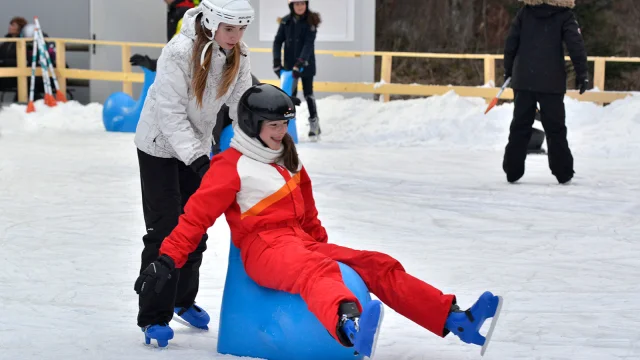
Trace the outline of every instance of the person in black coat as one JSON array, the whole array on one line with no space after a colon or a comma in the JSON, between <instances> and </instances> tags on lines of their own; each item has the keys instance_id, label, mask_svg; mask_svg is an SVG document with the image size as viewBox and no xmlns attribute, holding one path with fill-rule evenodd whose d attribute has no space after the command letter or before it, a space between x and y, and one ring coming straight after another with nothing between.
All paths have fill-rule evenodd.
<instances>
[{"instance_id":1,"label":"person in black coat","mask_svg":"<svg viewBox=\"0 0 640 360\"><path fill-rule=\"evenodd\" d=\"M321 134L313 88L313 79L316 74L315 43L317 28L321 21L319 14L309 10L309 0L288 0L290 13L281 19L279 27L273 43L273 70L279 78L281 70L292 70L296 80L292 93L293 97L297 96L297 87L298 79L302 80L303 93L308 106L310 130L308 134L310 138L315 138ZM281 57L281 52L284 43L284 66Z\"/></svg>"},{"instance_id":2,"label":"person in black coat","mask_svg":"<svg viewBox=\"0 0 640 360\"><path fill-rule=\"evenodd\" d=\"M3 43L0 43L0 67L17 67L16 52L17 44L14 42L7 42ZM8 29L8 33L3 37L8 38L16 38L21 36L22 29L27 25L27 21L21 17L15 17L10 20ZM17 78L0 78L0 91L3 91L17 87Z\"/></svg>"},{"instance_id":3,"label":"person in black coat","mask_svg":"<svg viewBox=\"0 0 640 360\"><path fill-rule=\"evenodd\" d=\"M541 121L546 134L549 166L552 173L561 184L568 184L574 175L573 158L567 140L567 131L565 120L564 96L566 92L566 77L563 42L565 44L576 72L576 85L583 95L589 84L588 77L587 56L580 28L572 9L575 5L575 0L518 0L525 4L516 15L506 41L504 53L505 80L511 76L511 86L514 91L514 112L503 162L503 168L510 183L516 182L524 175L528 141L531 137L537 103L540 104Z\"/></svg>"},{"instance_id":4,"label":"person in black coat","mask_svg":"<svg viewBox=\"0 0 640 360\"><path fill-rule=\"evenodd\" d=\"M193 0L164 0L167 5L167 42L171 40L171 39L176 33L179 21L183 18L186 11L196 6Z\"/></svg>"}]
</instances>

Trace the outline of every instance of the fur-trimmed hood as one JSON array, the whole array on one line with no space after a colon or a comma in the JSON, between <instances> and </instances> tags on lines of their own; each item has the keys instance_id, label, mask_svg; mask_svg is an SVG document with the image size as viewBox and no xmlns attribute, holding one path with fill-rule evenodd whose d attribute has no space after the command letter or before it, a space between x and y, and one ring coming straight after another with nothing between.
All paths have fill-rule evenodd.
<instances>
[{"instance_id":1,"label":"fur-trimmed hood","mask_svg":"<svg viewBox=\"0 0 640 360\"><path fill-rule=\"evenodd\" d=\"M575 0L517 0L527 5L532 5L532 6L545 4L553 6L561 7L570 8L570 9L575 7Z\"/></svg>"}]
</instances>

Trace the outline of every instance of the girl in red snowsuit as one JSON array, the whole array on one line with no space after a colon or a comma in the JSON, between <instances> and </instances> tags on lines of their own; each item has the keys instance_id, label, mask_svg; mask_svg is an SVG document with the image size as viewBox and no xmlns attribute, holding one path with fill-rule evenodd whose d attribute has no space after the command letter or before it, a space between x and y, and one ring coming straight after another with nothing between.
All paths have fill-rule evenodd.
<instances>
[{"instance_id":1,"label":"girl in red snowsuit","mask_svg":"<svg viewBox=\"0 0 640 360\"><path fill-rule=\"evenodd\" d=\"M357 299L343 283L338 261L348 265L360 275L370 291L385 304L438 336L445 336L450 330L456 333L462 328L468 328L469 336L486 318L494 316L495 306L486 313L472 309L465 314L456 306L454 295L448 295L407 273L397 260L381 252L356 250L329 243L327 234L319 219L313 196L311 181L305 167L300 164L293 141L287 133L287 120L295 115L295 108L287 95L274 85L259 84L247 90L241 99L238 108L238 123L234 128L234 136L229 149L214 157L199 189L189 200L177 226L164 241L160 249L160 257L148 272L141 274L136 284L136 290L151 289L164 285L163 277L186 262L188 254L196 248L202 236L223 213L231 229L233 243L240 251L247 274L261 286L301 295L309 309L333 336L346 346L352 346L348 331L344 329L345 321L359 318L363 310ZM488 300L498 301L492 294ZM343 304L354 304L351 308Z\"/></svg>"}]
</instances>

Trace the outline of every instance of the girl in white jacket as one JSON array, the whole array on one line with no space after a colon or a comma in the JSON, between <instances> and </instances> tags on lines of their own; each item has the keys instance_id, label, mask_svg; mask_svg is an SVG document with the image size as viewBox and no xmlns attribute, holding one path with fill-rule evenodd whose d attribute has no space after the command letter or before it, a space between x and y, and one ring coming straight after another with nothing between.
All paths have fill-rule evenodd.
<instances>
[{"instance_id":1,"label":"girl in white jacket","mask_svg":"<svg viewBox=\"0 0 640 360\"><path fill-rule=\"evenodd\" d=\"M143 237L144 247L141 258L141 271L156 259L161 244L177 224L184 205L199 186L202 177L209 167L212 133L221 105L227 104L232 121L236 122L237 104L241 96L252 84L248 47L241 41L246 27L254 20L254 11L249 0L203 0L199 6L186 12L180 34L174 37L164 48L158 60L156 78L148 93L137 128L135 141L138 151L144 217L147 231ZM153 334L153 338L173 338L173 332L168 325L174 312L195 327L207 329L210 316L194 303L199 284L199 270L208 237L205 232L197 249L190 254L186 265L172 274L171 278L160 294L140 296L137 322L146 335Z\"/></svg>"}]
</instances>

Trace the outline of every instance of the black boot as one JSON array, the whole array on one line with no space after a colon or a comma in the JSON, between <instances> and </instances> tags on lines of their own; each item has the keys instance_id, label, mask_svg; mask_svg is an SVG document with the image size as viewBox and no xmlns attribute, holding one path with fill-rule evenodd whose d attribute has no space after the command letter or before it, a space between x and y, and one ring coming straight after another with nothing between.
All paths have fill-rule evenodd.
<instances>
[{"instance_id":1,"label":"black boot","mask_svg":"<svg viewBox=\"0 0 640 360\"><path fill-rule=\"evenodd\" d=\"M355 332L357 332L359 324L359 318L361 314L356 303L354 302L346 302L340 304L338 313L339 317L336 333L341 344L347 347L353 347L355 339Z\"/></svg>"}]
</instances>

